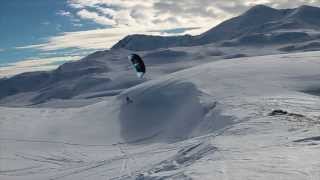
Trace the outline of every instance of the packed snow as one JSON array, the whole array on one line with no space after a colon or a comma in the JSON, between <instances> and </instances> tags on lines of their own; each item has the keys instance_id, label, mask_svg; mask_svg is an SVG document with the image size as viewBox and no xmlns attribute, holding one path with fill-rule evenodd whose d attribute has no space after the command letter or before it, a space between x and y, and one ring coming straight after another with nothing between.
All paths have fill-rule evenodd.
<instances>
[{"instance_id":1,"label":"packed snow","mask_svg":"<svg viewBox=\"0 0 320 180\"><path fill-rule=\"evenodd\" d=\"M69 104L62 108L57 101L49 101L45 107L39 108L34 107L26 108L0 107L0 176L1 180L86 179L147 179L197 179L246 180L250 179L315 180L320 179L320 83L320 52L301 53L238 58L211 62L166 75L152 76L152 80L145 81L116 92L105 91L106 94L91 94L91 96L104 97L101 101L84 106L80 100L66 100L62 102ZM130 98L133 102L127 102L126 97Z\"/></svg>"}]
</instances>

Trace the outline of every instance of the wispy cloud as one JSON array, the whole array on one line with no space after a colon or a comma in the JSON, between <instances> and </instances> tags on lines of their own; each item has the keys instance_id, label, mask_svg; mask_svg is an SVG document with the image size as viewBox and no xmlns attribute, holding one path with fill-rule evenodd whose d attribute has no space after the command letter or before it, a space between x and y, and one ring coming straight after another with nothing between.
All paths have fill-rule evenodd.
<instances>
[{"instance_id":1,"label":"wispy cloud","mask_svg":"<svg viewBox=\"0 0 320 180\"><path fill-rule=\"evenodd\" d=\"M99 24L106 25L115 25L115 21L107 17L99 15L98 13L87 11L89 10L83 9L78 12L77 13L78 16L83 19L86 19L94 21Z\"/></svg>"},{"instance_id":2,"label":"wispy cloud","mask_svg":"<svg viewBox=\"0 0 320 180\"><path fill-rule=\"evenodd\" d=\"M39 58L30 59L26 59L22 61L14 63L7 64L4 66L0 67L0 77L9 76L25 72L33 71L37 71L50 70L56 68L62 62L78 60L82 57L78 56L62 56L64 57L59 57L43 58L39 59Z\"/></svg>"},{"instance_id":3,"label":"wispy cloud","mask_svg":"<svg viewBox=\"0 0 320 180\"><path fill-rule=\"evenodd\" d=\"M20 49L39 49L43 46L40 44L31 44L33 45L21 46L20 46L14 48L19 50Z\"/></svg>"},{"instance_id":4,"label":"wispy cloud","mask_svg":"<svg viewBox=\"0 0 320 180\"><path fill-rule=\"evenodd\" d=\"M71 15L71 13L67 11L63 10L61 10L56 13L57 15L70 17Z\"/></svg>"},{"instance_id":5,"label":"wispy cloud","mask_svg":"<svg viewBox=\"0 0 320 180\"><path fill-rule=\"evenodd\" d=\"M128 29L122 28L110 28L108 29L102 29L86 31L71 32L63 33L62 35L54 37L48 39L48 42L43 44L33 45L21 47L15 47L18 49L23 49L34 48L39 49L43 51L52 51L69 48L88 49L107 49L111 47L121 39L128 35ZM130 28L130 34L137 34L160 35L165 35L163 36L174 34L185 34L184 30L178 28L176 32L172 29L154 29L134 28ZM189 28L185 28L187 33L188 32L191 34L195 34L202 29L194 27Z\"/></svg>"}]
</instances>

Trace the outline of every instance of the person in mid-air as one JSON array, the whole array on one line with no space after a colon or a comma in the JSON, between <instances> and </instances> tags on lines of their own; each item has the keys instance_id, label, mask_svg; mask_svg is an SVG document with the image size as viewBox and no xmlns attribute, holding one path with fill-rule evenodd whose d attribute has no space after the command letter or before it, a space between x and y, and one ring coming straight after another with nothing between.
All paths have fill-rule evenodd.
<instances>
[{"instance_id":1,"label":"person in mid-air","mask_svg":"<svg viewBox=\"0 0 320 180\"><path fill-rule=\"evenodd\" d=\"M146 68L144 63L141 57L137 54L132 54L128 56L129 61L133 64L132 65L135 70L138 77L139 78L143 79L143 77L146 72ZM126 96L126 103L128 104L133 103L133 100L128 96Z\"/></svg>"}]
</instances>

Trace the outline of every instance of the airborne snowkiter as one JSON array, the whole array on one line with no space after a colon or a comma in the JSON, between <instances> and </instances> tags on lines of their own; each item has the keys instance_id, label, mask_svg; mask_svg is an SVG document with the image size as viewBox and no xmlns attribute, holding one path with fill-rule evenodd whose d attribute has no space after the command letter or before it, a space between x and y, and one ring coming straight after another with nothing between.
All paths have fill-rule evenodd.
<instances>
[{"instance_id":1,"label":"airborne snowkiter","mask_svg":"<svg viewBox=\"0 0 320 180\"><path fill-rule=\"evenodd\" d=\"M146 68L144 63L142 59L139 55L135 54L132 54L128 56L128 58L131 62L136 71L137 75L139 78L143 78L143 77L146 72Z\"/></svg>"}]
</instances>

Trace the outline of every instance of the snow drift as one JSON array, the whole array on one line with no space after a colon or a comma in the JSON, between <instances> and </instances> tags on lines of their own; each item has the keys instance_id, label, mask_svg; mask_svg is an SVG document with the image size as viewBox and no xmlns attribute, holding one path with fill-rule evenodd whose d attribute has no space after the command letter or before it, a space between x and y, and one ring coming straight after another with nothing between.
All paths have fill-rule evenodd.
<instances>
[{"instance_id":1,"label":"snow drift","mask_svg":"<svg viewBox=\"0 0 320 180\"><path fill-rule=\"evenodd\" d=\"M169 82L171 81L150 86L145 86L140 89L135 89L119 96L119 99L124 99L125 96L129 96L133 101L132 103L123 102L121 106L119 120L121 124L122 130L121 130L123 138L128 142L142 140L146 140L172 142L182 140L212 132L216 129L222 128L232 123L232 117L220 115L218 103L211 97L201 92L195 85L190 82Z\"/></svg>"}]
</instances>

